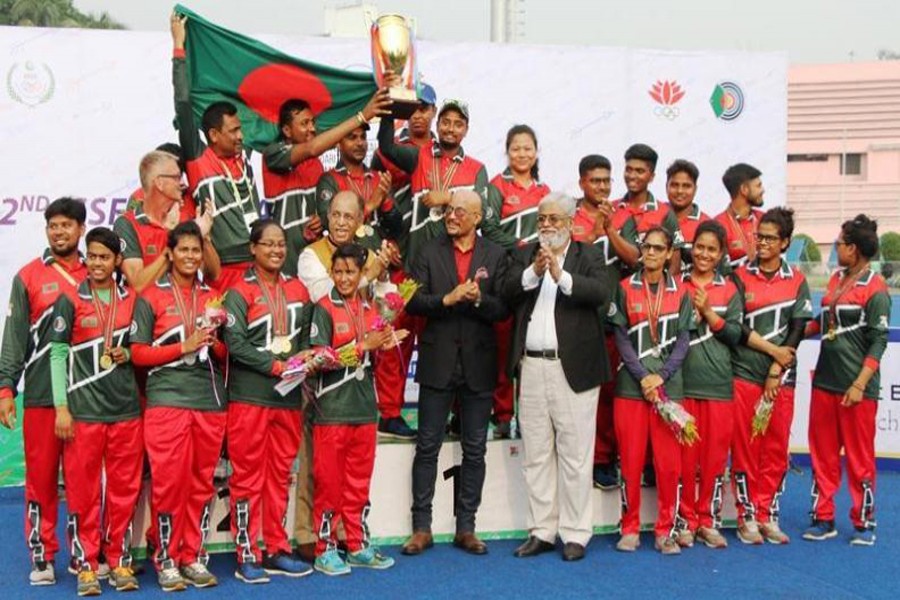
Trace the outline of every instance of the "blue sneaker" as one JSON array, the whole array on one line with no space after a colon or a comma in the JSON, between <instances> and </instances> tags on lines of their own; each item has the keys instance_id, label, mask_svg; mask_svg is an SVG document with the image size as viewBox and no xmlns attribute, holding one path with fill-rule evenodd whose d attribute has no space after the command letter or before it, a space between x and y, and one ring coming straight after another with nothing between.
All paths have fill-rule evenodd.
<instances>
[{"instance_id":1,"label":"blue sneaker","mask_svg":"<svg viewBox=\"0 0 900 600\"><path fill-rule=\"evenodd\" d=\"M874 546L876 539L875 531L872 529L857 528L851 539L850 544L854 546Z\"/></svg>"},{"instance_id":2,"label":"blue sneaker","mask_svg":"<svg viewBox=\"0 0 900 600\"><path fill-rule=\"evenodd\" d=\"M265 570L254 562L246 562L239 564L234 576L239 580L249 584L261 584L268 583L270 579Z\"/></svg>"},{"instance_id":3,"label":"blue sneaker","mask_svg":"<svg viewBox=\"0 0 900 600\"><path fill-rule=\"evenodd\" d=\"M811 526L803 533L802 538L809 541L822 541L836 537L838 534L833 520L814 520Z\"/></svg>"},{"instance_id":4,"label":"blue sneaker","mask_svg":"<svg viewBox=\"0 0 900 600\"><path fill-rule=\"evenodd\" d=\"M333 576L346 575L351 573L351 569L341 558L337 550L333 548L316 557L314 564L314 569L326 575Z\"/></svg>"},{"instance_id":5,"label":"blue sneaker","mask_svg":"<svg viewBox=\"0 0 900 600\"><path fill-rule=\"evenodd\" d=\"M395 565L394 558L381 554L377 548L373 546L368 547L347 555L347 564L352 567L360 567L376 569L387 569Z\"/></svg>"},{"instance_id":6,"label":"blue sneaker","mask_svg":"<svg viewBox=\"0 0 900 600\"><path fill-rule=\"evenodd\" d=\"M293 558L290 554L283 552L279 552L274 555L268 555L264 557L262 563L266 574L273 575L283 575L288 577L299 578L311 574L313 570L310 566L300 560Z\"/></svg>"},{"instance_id":7,"label":"blue sneaker","mask_svg":"<svg viewBox=\"0 0 900 600\"><path fill-rule=\"evenodd\" d=\"M408 426L402 416L383 419L379 422L377 429L378 436L388 438L403 440L415 440L417 435L416 431Z\"/></svg>"}]
</instances>

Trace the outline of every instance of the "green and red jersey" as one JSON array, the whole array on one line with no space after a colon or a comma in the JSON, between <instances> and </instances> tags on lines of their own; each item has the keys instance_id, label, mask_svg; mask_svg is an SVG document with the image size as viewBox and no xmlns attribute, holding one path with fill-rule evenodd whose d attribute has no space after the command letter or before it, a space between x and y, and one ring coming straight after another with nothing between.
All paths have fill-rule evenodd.
<instances>
[{"instance_id":1,"label":"green and red jersey","mask_svg":"<svg viewBox=\"0 0 900 600\"><path fill-rule=\"evenodd\" d=\"M377 422L378 414L372 369L372 358L369 352L359 353L360 357L360 367L341 368L320 373L318 383L316 405L310 412L315 424L363 424ZM378 314L374 306L358 297L347 303L334 288L328 295L323 297L314 307L311 331L311 346L316 347L331 347L336 349L349 343L358 343L366 332L372 329Z\"/></svg>"},{"instance_id":2,"label":"green and red jersey","mask_svg":"<svg viewBox=\"0 0 900 600\"><path fill-rule=\"evenodd\" d=\"M642 206L635 208L629 202L629 194L612 202L613 212L611 219L612 226L621 231L629 219L633 219L638 241L642 240L647 231L655 227L663 227L672 235L674 242L672 247L679 249L682 245L681 235L677 218L668 203L659 201L648 191L648 199Z\"/></svg>"},{"instance_id":3,"label":"green and red jersey","mask_svg":"<svg viewBox=\"0 0 900 600\"><path fill-rule=\"evenodd\" d=\"M114 224L113 229L120 239L123 259L141 259L145 267L157 260L167 247L169 230L163 226L150 220L143 209L143 204L139 204L132 212L127 212L117 218Z\"/></svg>"},{"instance_id":4,"label":"green and red jersey","mask_svg":"<svg viewBox=\"0 0 900 600\"><path fill-rule=\"evenodd\" d=\"M769 278L760 270L758 260L739 267L732 276L743 297L744 324L768 341L780 347L787 338L792 320L811 319L812 307L808 284L802 273L782 260L780 268ZM735 377L761 385L765 383L772 360L769 356L739 344L734 349L732 356ZM786 375L785 383L793 384L796 373L793 367Z\"/></svg>"},{"instance_id":5,"label":"green and red jersey","mask_svg":"<svg viewBox=\"0 0 900 600\"><path fill-rule=\"evenodd\" d=\"M316 186L324 170L318 157L312 157L302 161L296 165L292 165L290 160L293 143L286 141L280 141L265 148L263 152L263 187L265 196L271 208L272 216L284 229L287 243L287 251L284 269L287 274L295 276L300 252L313 240L308 240L305 235L306 225L316 210Z\"/></svg>"},{"instance_id":6,"label":"green and red jersey","mask_svg":"<svg viewBox=\"0 0 900 600\"><path fill-rule=\"evenodd\" d=\"M228 321L224 331L224 338L229 350L230 365L228 382L231 401L277 408L300 409L302 399L300 386L284 397L273 388L281 380L273 371L276 360L284 360L286 356L272 352L272 342L278 332L275 327L285 327L283 334L290 340L291 348L287 355L292 356L309 347L312 307L307 289L297 278L281 276L276 288L261 280L252 268L247 270L243 279L226 294L224 304L228 314ZM279 316L269 304L269 298L275 307L283 307L283 314Z\"/></svg>"},{"instance_id":7,"label":"green and red jersey","mask_svg":"<svg viewBox=\"0 0 900 600\"><path fill-rule=\"evenodd\" d=\"M628 270L610 242L607 235L601 235L592 242L601 250L606 266L615 269L615 275L616 281L620 280ZM572 240L580 242L587 242L589 234L595 229L595 219L583 208L583 200L577 209L573 219ZM637 234L633 219L627 219L622 225L619 231L620 235L633 244L637 245Z\"/></svg>"},{"instance_id":8,"label":"green and red jersey","mask_svg":"<svg viewBox=\"0 0 900 600\"><path fill-rule=\"evenodd\" d=\"M194 311L194 327L201 327L203 314L207 304L217 298L217 294L203 283L196 283L196 296L192 310L192 290L178 288L171 283L170 275L166 274L142 292L137 301L134 313L134 330L131 334L131 344L141 344L158 348L171 349L172 357L167 363L149 368L146 390L147 407L161 406L201 410L220 411L226 409L227 395L221 370L214 364L211 350L207 361L195 360L193 364L188 364L180 351L180 347L190 333L186 329L174 294L181 293L181 301L187 312Z\"/></svg>"},{"instance_id":9,"label":"green and red jersey","mask_svg":"<svg viewBox=\"0 0 900 600\"><path fill-rule=\"evenodd\" d=\"M124 287L117 287L110 291L116 295L114 304L111 297L109 303L98 300L103 315L98 314L90 283L85 279L74 293L63 293L57 299L53 307L51 342L63 343L69 346L66 392L68 409L76 421L111 423L140 417L140 407L137 387L131 363L114 364L108 369L103 369L99 362L105 351L104 322L112 329L112 347L129 347L136 297L135 292ZM111 312L114 305L115 313Z\"/></svg>"},{"instance_id":10,"label":"green and red jersey","mask_svg":"<svg viewBox=\"0 0 900 600\"><path fill-rule=\"evenodd\" d=\"M706 320L694 312L697 328L691 332L690 349L682 366L685 397L694 399L731 400L733 395L733 383L734 375L732 367L731 348L739 343L741 334L742 305L740 295L734 282L717 273L712 281L704 286L712 309L721 320L714 331ZM696 293L698 286L691 278L689 273L683 273L680 278L690 299Z\"/></svg>"},{"instance_id":11,"label":"green and red jersey","mask_svg":"<svg viewBox=\"0 0 900 600\"><path fill-rule=\"evenodd\" d=\"M201 141L193 115L190 97L190 85L183 51L176 51L173 57L173 83L175 95L175 108L180 142L186 163L186 171L190 192L202 214L207 200L212 200L214 223L211 234L212 243L224 265L252 260L249 248L249 228L259 218L260 203L251 166L242 156L230 157L219 157Z\"/></svg>"},{"instance_id":12,"label":"green and red jersey","mask_svg":"<svg viewBox=\"0 0 900 600\"><path fill-rule=\"evenodd\" d=\"M876 371L865 387L864 397L878 400L880 393L880 362L887 346L891 306L891 301L887 285L881 276L868 269L863 272L855 283L845 282L846 271L842 269L834 274L829 281L826 293L822 300L822 311L819 317L819 329L824 335L833 330L834 337L823 335L818 361L813 376L812 385L833 393L843 394L850 388L864 365Z\"/></svg>"},{"instance_id":13,"label":"green and red jersey","mask_svg":"<svg viewBox=\"0 0 900 600\"><path fill-rule=\"evenodd\" d=\"M690 331L695 328L694 315L690 299L685 289L672 276L665 274L655 293L651 287L649 295L642 277L643 272L639 271L620 281L615 302L611 305L607 320L611 325L624 327L642 365L651 373L658 373L665 363L680 333ZM617 377L615 396L633 399L643 399L640 385L626 368L620 368ZM682 368L673 373L665 383L665 389L670 399L679 400L684 398ZM658 343L654 343L650 328L651 300L656 300L661 292L657 325Z\"/></svg>"},{"instance_id":14,"label":"green and red jersey","mask_svg":"<svg viewBox=\"0 0 900 600\"><path fill-rule=\"evenodd\" d=\"M702 223L711 219L709 215L701 211L699 206L694 202L684 217L678 219L679 229L683 243L682 248L682 266L686 268L692 261L691 252L697 229Z\"/></svg>"},{"instance_id":15,"label":"green and red jersey","mask_svg":"<svg viewBox=\"0 0 900 600\"><path fill-rule=\"evenodd\" d=\"M0 393L15 396L24 371L24 384L23 395L25 407L53 407L50 377L49 350L53 306L60 294L67 290L74 292L79 284L87 275L87 270L80 256L71 266L56 260L47 248L41 257L29 262L13 278L11 294L3 332L2 349L0 353Z\"/></svg>"},{"instance_id":16,"label":"green and red jersey","mask_svg":"<svg viewBox=\"0 0 900 600\"><path fill-rule=\"evenodd\" d=\"M515 181L511 171L508 167L493 178L487 189L487 196L484 206L484 217L480 226L484 236L507 249L511 249L536 240L538 235L537 218L538 204L543 197L550 193L550 188L542 182L535 180L528 187L524 187Z\"/></svg>"},{"instance_id":17,"label":"green and red jersey","mask_svg":"<svg viewBox=\"0 0 900 600\"><path fill-rule=\"evenodd\" d=\"M738 216L730 207L723 212L716 216L715 220L722 224L726 232L728 260L732 269L746 263L751 255L755 257L755 237L759 221L763 215L763 211L752 209L747 217Z\"/></svg>"}]
</instances>

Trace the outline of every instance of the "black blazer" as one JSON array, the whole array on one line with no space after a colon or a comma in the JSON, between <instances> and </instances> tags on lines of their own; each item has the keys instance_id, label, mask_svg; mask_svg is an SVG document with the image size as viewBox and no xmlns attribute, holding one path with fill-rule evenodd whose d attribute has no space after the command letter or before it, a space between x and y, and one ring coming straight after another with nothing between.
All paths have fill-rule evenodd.
<instances>
[{"instance_id":1,"label":"black blazer","mask_svg":"<svg viewBox=\"0 0 900 600\"><path fill-rule=\"evenodd\" d=\"M498 372L496 338L492 323L505 319L510 313L500 297L500 285L506 265L505 252L500 246L480 236L476 237L468 278L474 278L476 271L483 267L489 276L479 281L483 297L479 306L466 302L445 308L441 300L459 284L452 240L446 233L421 247L414 260L411 275L422 285L407 306L408 314L427 317L427 323L418 340L418 360L416 370L416 381L423 385L446 390L450 385L457 358L460 354L466 386L473 391L486 391L495 388Z\"/></svg>"},{"instance_id":2,"label":"black blazer","mask_svg":"<svg viewBox=\"0 0 900 600\"><path fill-rule=\"evenodd\" d=\"M594 246L572 241L569 246L562 270L571 274L573 280L572 293L568 297L558 290L555 305L555 319L559 357L568 383L574 392L583 392L612 379L604 338L604 317L612 296L615 282L610 279L601 253ZM516 316L507 368L510 376L515 376L525 349L526 333L541 286L526 292L522 286L522 273L533 263L538 246L535 242L512 252L504 279L503 294Z\"/></svg>"}]
</instances>

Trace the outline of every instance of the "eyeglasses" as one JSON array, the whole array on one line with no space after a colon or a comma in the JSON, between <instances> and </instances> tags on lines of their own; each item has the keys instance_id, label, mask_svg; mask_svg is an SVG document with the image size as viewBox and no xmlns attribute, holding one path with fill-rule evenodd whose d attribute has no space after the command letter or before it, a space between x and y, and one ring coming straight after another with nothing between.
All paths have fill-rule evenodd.
<instances>
[{"instance_id":1,"label":"eyeglasses","mask_svg":"<svg viewBox=\"0 0 900 600\"><path fill-rule=\"evenodd\" d=\"M282 249L286 248L286 241L275 242L266 240L267 241L259 241L254 245L260 246L267 249L274 249L272 248Z\"/></svg>"},{"instance_id":2,"label":"eyeglasses","mask_svg":"<svg viewBox=\"0 0 900 600\"><path fill-rule=\"evenodd\" d=\"M176 180L181 181L182 177L182 174L158 174L157 176L159 177L168 178Z\"/></svg>"},{"instance_id":3,"label":"eyeglasses","mask_svg":"<svg viewBox=\"0 0 900 600\"><path fill-rule=\"evenodd\" d=\"M758 234L758 232L755 236L757 243L764 245L775 244L781 241L781 238L778 236L763 234Z\"/></svg>"},{"instance_id":4,"label":"eyeglasses","mask_svg":"<svg viewBox=\"0 0 900 600\"><path fill-rule=\"evenodd\" d=\"M537 221L538 225L548 223L552 226L556 226L560 225L564 223L568 217L562 215L550 214L539 214L537 217Z\"/></svg>"},{"instance_id":5,"label":"eyeglasses","mask_svg":"<svg viewBox=\"0 0 900 600\"><path fill-rule=\"evenodd\" d=\"M446 205L443 210L443 215L446 217L452 215L457 218L461 219L471 215L476 214L460 206L454 207Z\"/></svg>"},{"instance_id":6,"label":"eyeglasses","mask_svg":"<svg viewBox=\"0 0 900 600\"><path fill-rule=\"evenodd\" d=\"M649 254L652 253L665 253L669 249L668 246L660 244L654 244L645 242L640 245L642 251Z\"/></svg>"}]
</instances>

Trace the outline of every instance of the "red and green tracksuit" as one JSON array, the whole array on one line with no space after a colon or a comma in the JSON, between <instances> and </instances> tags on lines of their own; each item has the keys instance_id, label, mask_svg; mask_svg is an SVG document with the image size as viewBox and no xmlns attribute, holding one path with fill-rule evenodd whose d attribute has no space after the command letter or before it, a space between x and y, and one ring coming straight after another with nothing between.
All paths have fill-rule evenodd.
<instances>
[{"instance_id":1,"label":"red and green tracksuit","mask_svg":"<svg viewBox=\"0 0 900 600\"><path fill-rule=\"evenodd\" d=\"M23 396L24 412L22 419L25 465L25 536L32 562L52 561L59 547L56 531L58 507L58 491L59 468L62 455L62 444L55 434L55 416L49 374L49 357L52 309L57 298L66 290L73 292L87 274L80 256L71 265L55 259L48 248L42 256L25 265L14 277L4 329L0 357L0 394L9 398L15 397L20 380L24 374Z\"/></svg>"},{"instance_id":2,"label":"red and green tracksuit","mask_svg":"<svg viewBox=\"0 0 900 600\"><path fill-rule=\"evenodd\" d=\"M691 251L696 236L696 232L700 224L711 219L706 213L702 212L697 204L693 203L690 208L690 211L683 217L678 218L678 224L683 244L681 248L681 260L682 268L685 272L689 270L693 260Z\"/></svg>"},{"instance_id":3,"label":"red and green tracksuit","mask_svg":"<svg viewBox=\"0 0 900 600\"><path fill-rule=\"evenodd\" d=\"M221 369L216 362L225 356L225 345L218 341L210 350L208 361L202 361L195 357L191 365L181 353L181 344L186 338L185 325L179 312L174 294L179 293L186 310L191 311L192 289L175 288L166 274L141 294L135 308L132 342L132 360L136 366L148 368L147 403L144 419L145 446L151 469L151 508L159 545L154 556L154 564L161 569L208 561L204 545L209 530L210 502L214 497L213 476L220 455L226 424L227 393ZM199 326L203 308L217 295L208 287L196 282L195 325Z\"/></svg>"},{"instance_id":4,"label":"red and green tracksuit","mask_svg":"<svg viewBox=\"0 0 900 600\"><path fill-rule=\"evenodd\" d=\"M682 447L682 478L683 486L680 507L680 515L689 530L695 532L698 527L719 528L724 486L724 477L733 431L733 374L730 348L738 344L741 337L741 322L742 304L735 283L717 273L711 282L704 286L711 307L720 319L714 329L705 319L700 318L696 330L691 333L690 350L682 366L684 386L684 406L696 419L700 440L695 444ZM699 287L686 272L681 278L688 294L693 297Z\"/></svg>"},{"instance_id":5,"label":"red and green tracksuit","mask_svg":"<svg viewBox=\"0 0 900 600\"><path fill-rule=\"evenodd\" d=\"M756 405L762 395L772 361L768 356L742 345L734 347L732 358L734 373L734 432L732 444L732 470L739 521L778 522L779 496L783 492L789 457L789 437L794 405L795 369L790 369L782 376L783 382L775 400L773 413L766 433L753 438L751 426ZM809 289L804 275L783 261L778 271L770 279L761 271L757 260L738 267L733 276L743 298L745 325L773 344L782 346L788 339L788 333L794 321L808 320L812 315Z\"/></svg>"},{"instance_id":6,"label":"red and green tracksuit","mask_svg":"<svg viewBox=\"0 0 900 600\"><path fill-rule=\"evenodd\" d=\"M842 270L831 277L822 304L823 309L818 324L820 331L826 333L833 328L835 339L823 336L817 365L813 375L809 430L809 441L814 477L811 515L814 520L834 521L834 497L840 486L842 448L846 457L849 490L852 501L850 519L856 528L875 529L874 497L876 480L875 445L877 403L880 395L880 362L887 345L891 304L887 286L882 277L867 268L856 281L835 298L847 274ZM876 371L865 387L862 401L852 406L842 406L842 400L864 365Z\"/></svg>"},{"instance_id":7,"label":"red and green tracksuit","mask_svg":"<svg viewBox=\"0 0 900 600\"><path fill-rule=\"evenodd\" d=\"M601 385L598 405L594 457L594 465L614 465L617 456L614 418L613 413L616 382L612 380ZM600 249L612 279L619 282L628 270L616 252L607 235L600 235L592 243ZM583 206L584 200L581 200L573 220L572 240L587 242L595 227L595 219ZM607 326L606 337L606 346L610 364L615 371L619 363L619 355L612 329ZM636 245L638 243L634 219L626 219L618 232L627 240Z\"/></svg>"},{"instance_id":8,"label":"red and green tracksuit","mask_svg":"<svg viewBox=\"0 0 900 600\"><path fill-rule=\"evenodd\" d=\"M370 353L357 350L360 366L323 372L319 375L315 405L309 412L313 419L314 522L319 536L316 547L317 555L335 547L337 540L337 522L342 521L349 552L355 552L367 546L369 535L366 521L369 509L369 492L375 457L377 406ZM338 348L349 343L358 343L364 333L372 328L378 311L358 297L347 302L335 289L315 305L311 335L311 346Z\"/></svg>"},{"instance_id":9,"label":"red and green tracksuit","mask_svg":"<svg viewBox=\"0 0 900 600\"><path fill-rule=\"evenodd\" d=\"M260 203L251 166L242 156L228 157L219 157L203 143L198 132L190 97L190 83L184 51L176 49L173 56L173 81L175 110L180 143L186 162L186 172L191 193L200 213L204 212L207 199L212 201L214 222L210 238L222 262L222 272L214 285L223 292L238 282L252 259L249 247L249 228L260 216Z\"/></svg>"},{"instance_id":10,"label":"red and green tracksuit","mask_svg":"<svg viewBox=\"0 0 900 600\"><path fill-rule=\"evenodd\" d=\"M134 211L126 212L118 217L114 223L113 229L120 239L123 259L141 259L145 267L155 262L167 247L169 230L164 227L150 220L143 209L143 204L138 204Z\"/></svg>"},{"instance_id":11,"label":"red and green tracksuit","mask_svg":"<svg viewBox=\"0 0 900 600\"><path fill-rule=\"evenodd\" d=\"M618 372L615 395L614 422L620 457L622 509L621 534L638 534L640 527L641 478L649 445L652 449L656 475L658 515L655 526L655 536L670 536L675 530L679 507L681 467L681 448L674 434L643 397L640 382L623 366ZM650 373L659 373L665 380L664 388L670 400L683 401L683 369L679 368L666 375L663 370L680 334L694 329L693 311L687 291L673 277L664 274L656 293L661 295L658 322L658 344L653 343L650 332L649 305L641 270L620 282L614 306L608 318L610 325L627 329L629 341L644 369ZM658 348L659 356L654 356L654 348Z\"/></svg>"},{"instance_id":12,"label":"red and green tracksuit","mask_svg":"<svg viewBox=\"0 0 900 600\"><path fill-rule=\"evenodd\" d=\"M635 208L629 203L629 195L612 202L614 211L611 218L612 226L621 231L629 219L633 219L638 241L653 227L664 227L673 237L675 250L682 248L683 243L677 217L668 203L659 201L648 190L647 195L648 199L642 206Z\"/></svg>"},{"instance_id":13,"label":"red and green tracksuit","mask_svg":"<svg viewBox=\"0 0 900 600\"><path fill-rule=\"evenodd\" d=\"M261 534L268 554L290 553L291 548L284 526L287 511L291 468L299 450L302 434L301 391L300 385L283 397L275 388L287 358L308 347L312 309L307 290L298 279L281 275L276 285L270 285L259 278L255 269L248 269L243 280L225 296L225 305L230 319L223 333L230 357L228 419L226 436L232 472L229 482L231 502L231 526L239 562L261 562L261 552L257 542ZM282 321L268 299L283 313L285 332L291 343L290 352L275 355L270 345Z\"/></svg>"},{"instance_id":14,"label":"red and green tracksuit","mask_svg":"<svg viewBox=\"0 0 900 600\"><path fill-rule=\"evenodd\" d=\"M101 307L105 317L98 316L89 282L83 280L76 293L60 295L54 306L51 355L54 404L68 407L73 419L74 437L64 444L64 470L68 511L67 530L72 557L80 570L87 567L96 573L101 544L109 564L114 567L131 565L132 521L140 493L144 446L139 398L132 366L129 361L104 370L99 361L104 352L104 319L111 319L112 294L116 294L114 321L110 323L113 346L127 348L136 296L132 290L118 288L99 291Z\"/></svg>"},{"instance_id":15,"label":"red and green tracksuit","mask_svg":"<svg viewBox=\"0 0 900 600\"><path fill-rule=\"evenodd\" d=\"M755 256L755 236L758 224L763 212L753 208L747 217L743 218L737 215L730 207L714 218L725 228L726 233L727 253L727 262L732 270L747 262L750 256Z\"/></svg>"},{"instance_id":16,"label":"red and green tracksuit","mask_svg":"<svg viewBox=\"0 0 900 600\"><path fill-rule=\"evenodd\" d=\"M307 224L316 211L316 185L324 171L321 163L318 157L311 157L295 165L291 165L292 142L282 140L263 149L263 186L265 197L271 208L272 217L284 228L287 244L287 252L283 271L288 275L296 276L298 258L303 249L319 237L307 232Z\"/></svg>"},{"instance_id":17,"label":"red and green tracksuit","mask_svg":"<svg viewBox=\"0 0 900 600\"><path fill-rule=\"evenodd\" d=\"M511 170L507 167L504 171L493 178L487 189L487 199L484 205L484 217L480 226L484 236L509 250L536 240L538 235L537 220L537 211L540 200L550 192L549 186L536 180L528 187L523 187L514 180ZM514 412L513 384L506 374L505 369L501 369L494 393L493 414L496 422L510 422ZM505 365L511 342L513 317L497 322L494 327L497 340L498 364Z\"/></svg>"}]
</instances>

